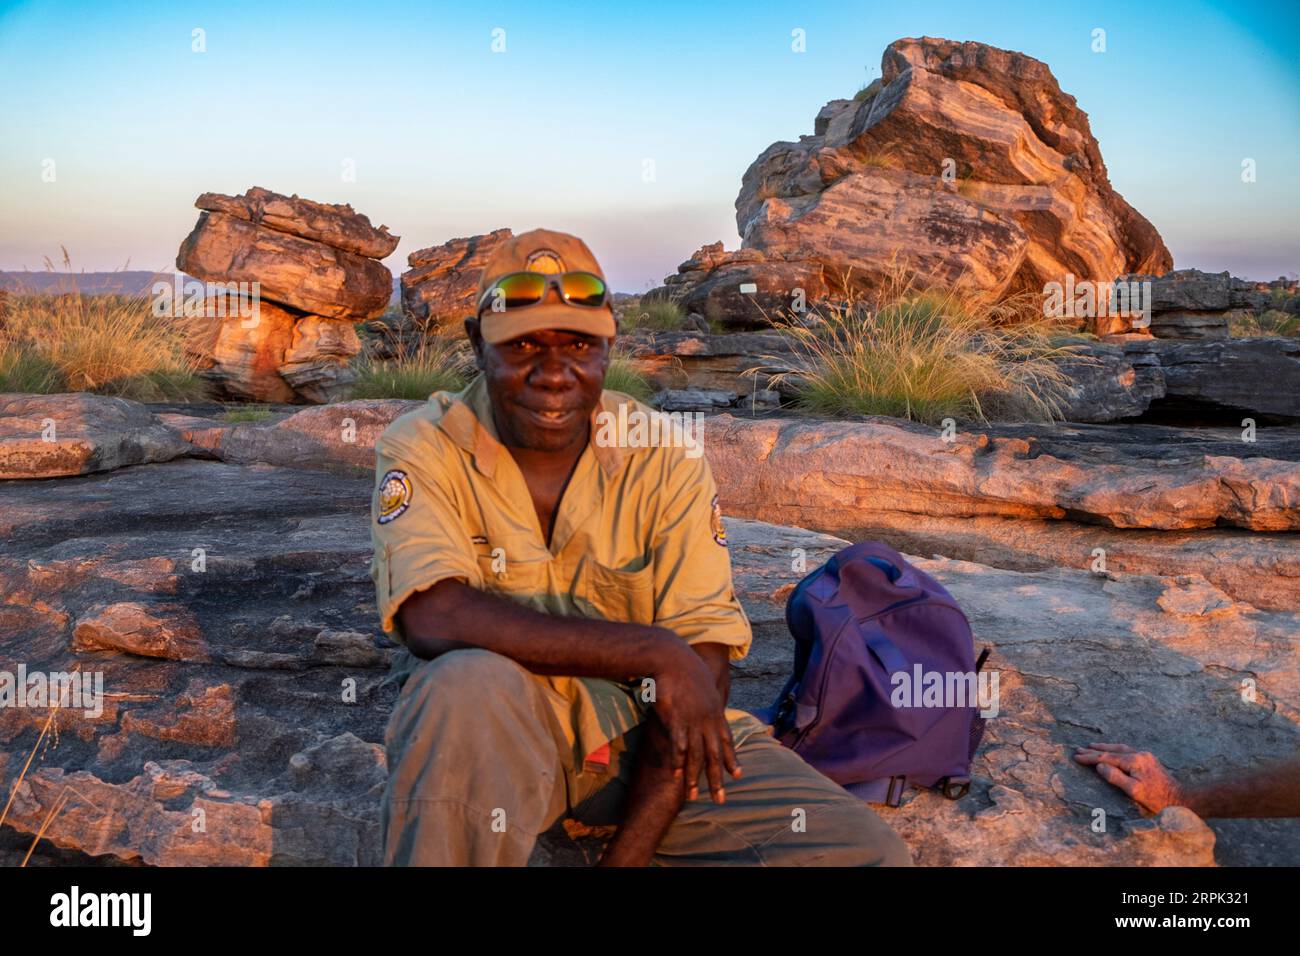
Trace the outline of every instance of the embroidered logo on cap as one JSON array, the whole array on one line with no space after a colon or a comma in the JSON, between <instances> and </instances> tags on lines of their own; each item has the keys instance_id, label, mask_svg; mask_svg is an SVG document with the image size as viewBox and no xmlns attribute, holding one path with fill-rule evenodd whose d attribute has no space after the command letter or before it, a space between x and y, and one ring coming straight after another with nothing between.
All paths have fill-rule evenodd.
<instances>
[{"instance_id":1,"label":"embroidered logo on cap","mask_svg":"<svg viewBox=\"0 0 1300 956\"><path fill-rule=\"evenodd\" d=\"M547 249L540 249L529 255L526 261L526 270L546 274L559 274L565 271L564 262L557 252Z\"/></svg>"},{"instance_id":2,"label":"embroidered logo on cap","mask_svg":"<svg viewBox=\"0 0 1300 956\"><path fill-rule=\"evenodd\" d=\"M377 520L378 524L385 524L394 520L406 511L409 506L412 495L412 487L408 476L403 470L393 469L384 475L379 487L379 506Z\"/></svg>"}]
</instances>

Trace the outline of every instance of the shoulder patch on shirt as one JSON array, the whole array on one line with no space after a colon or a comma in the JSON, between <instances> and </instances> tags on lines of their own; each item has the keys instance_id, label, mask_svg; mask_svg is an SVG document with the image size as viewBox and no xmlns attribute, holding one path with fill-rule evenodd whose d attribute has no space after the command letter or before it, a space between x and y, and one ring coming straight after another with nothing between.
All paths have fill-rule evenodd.
<instances>
[{"instance_id":1,"label":"shoulder patch on shirt","mask_svg":"<svg viewBox=\"0 0 1300 956\"><path fill-rule=\"evenodd\" d=\"M711 528L714 541L725 548L727 545L725 528L719 503L719 497L715 494L712 499L711 506L712 513L711 520Z\"/></svg>"},{"instance_id":2,"label":"shoulder patch on shirt","mask_svg":"<svg viewBox=\"0 0 1300 956\"><path fill-rule=\"evenodd\" d=\"M409 506L412 495L412 487L408 475L402 470L394 469L387 472L380 483L379 496L379 508L377 518L378 524L385 524L394 520L406 511Z\"/></svg>"}]
</instances>

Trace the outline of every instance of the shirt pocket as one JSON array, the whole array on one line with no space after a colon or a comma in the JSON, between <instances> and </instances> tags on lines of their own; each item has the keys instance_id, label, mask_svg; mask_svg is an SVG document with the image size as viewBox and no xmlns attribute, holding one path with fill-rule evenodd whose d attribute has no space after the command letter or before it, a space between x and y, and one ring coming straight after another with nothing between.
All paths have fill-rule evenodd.
<instances>
[{"instance_id":1,"label":"shirt pocket","mask_svg":"<svg viewBox=\"0 0 1300 956\"><path fill-rule=\"evenodd\" d=\"M590 560L588 564L586 598L599 615L607 620L649 625L654 623L655 616L654 568L652 563L638 570L629 571L613 569Z\"/></svg>"},{"instance_id":2,"label":"shirt pocket","mask_svg":"<svg viewBox=\"0 0 1300 956\"><path fill-rule=\"evenodd\" d=\"M498 549L496 553L482 552L476 556L485 591L499 594L526 604L537 604L546 590L546 561L510 559L508 549Z\"/></svg>"}]
</instances>

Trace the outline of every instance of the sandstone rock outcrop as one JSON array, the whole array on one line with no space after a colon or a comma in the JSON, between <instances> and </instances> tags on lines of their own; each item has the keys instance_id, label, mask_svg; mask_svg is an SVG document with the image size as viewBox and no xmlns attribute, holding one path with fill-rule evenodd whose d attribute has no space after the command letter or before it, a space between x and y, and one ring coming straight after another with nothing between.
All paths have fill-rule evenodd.
<instances>
[{"instance_id":1,"label":"sandstone rock outcrop","mask_svg":"<svg viewBox=\"0 0 1300 956\"><path fill-rule=\"evenodd\" d=\"M140 404L123 399L80 393L52 395L9 394L0 394L0 479L43 478L84 474L148 462L166 461L195 451L192 446Z\"/></svg>"},{"instance_id":2,"label":"sandstone rock outcrop","mask_svg":"<svg viewBox=\"0 0 1300 956\"><path fill-rule=\"evenodd\" d=\"M259 187L254 187L246 193L235 197L214 193L203 193L196 201L197 208L229 215L280 232L323 243L334 248L367 258L380 260L393 253L401 238L390 235L386 226L372 228L367 217L353 213L350 206L323 204L293 196L287 197Z\"/></svg>"},{"instance_id":3,"label":"sandstone rock outcrop","mask_svg":"<svg viewBox=\"0 0 1300 956\"><path fill-rule=\"evenodd\" d=\"M46 825L37 853L49 848L152 865L378 864L379 804L386 775L382 732L397 695L386 670L395 650L378 632L368 567L371 480L267 466L186 460L58 481L10 484L0 543L0 659L6 668L103 673L103 712L64 707L55 714L43 753L16 788L6 825L30 837ZM960 561L915 559L960 601L1000 677L999 710L974 761L972 791L958 801L913 792L898 809L881 809L922 865L1186 865L1287 863L1300 854L1300 828L1261 821L1207 824L1180 810L1146 820L1126 798L1068 758L1073 746L1101 736L1156 749L1171 769L1193 780L1217 765L1249 766L1294 752L1300 741L1296 725L1295 613L1261 612L1220 593L1198 577L1100 576L1074 570L1008 571ZM785 600L799 574L790 561L798 548L812 567L847 542L801 529L727 519L738 596L755 626L754 650L735 672L731 703L742 708L769 703L790 667L791 643L781 616ZM8 794L51 714L47 708L0 708L0 787ZM541 841L533 861L556 864L584 859L558 827ZM77 641L90 621L113 651ZM1256 681L1259 696L1248 704L1238 691L1244 674ZM1094 807L1107 812L1106 833L1093 832Z\"/></svg>"},{"instance_id":4,"label":"sandstone rock outcrop","mask_svg":"<svg viewBox=\"0 0 1300 956\"><path fill-rule=\"evenodd\" d=\"M770 274L768 297L776 302L784 289L787 309L794 279L836 291L870 285L900 269L916 276L922 284L964 287L996 294L1034 289L1067 276L1105 282L1128 272L1163 274L1173 263L1155 228L1114 191L1086 115L1043 63L1028 56L980 44L925 37L895 41L883 52L882 77L859 98L832 101L818 114L813 135L771 145L745 172L735 209L743 248L734 254L712 249L707 268L684 268L662 294L687 302L724 303L728 294L707 288Z\"/></svg>"},{"instance_id":5,"label":"sandstone rock outcrop","mask_svg":"<svg viewBox=\"0 0 1300 956\"><path fill-rule=\"evenodd\" d=\"M198 279L218 284L258 283L259 313L268 313L265 321L247 314L216 316L209 310L207 320L198 322L190 352L197 354L208 378L223 396L262 401L332 401L344 397L354 378L347 364L361 349L353 324L379 316L386 307L392 292L392 274L377 260L392 253L400 239L345 205L323 204L254 187L240 196L203 193L195 203L204 212L178 252L177 268Z\"/></svg>"},{"instance_id":6,"label":"sandstone rock outcrop","mask_svg":"<svg viewBox=\"0 0 1300 956\"><path fill-rule=\"evenodd\" d=\"M1261 315L1271 310L1294 315L1300 314L1300 285L1294 280L1279 279L1271 282L1256 282L1231 276L1228 272L1208 273L1194 269L1172 271L1160 276L1135 274L1120 277L1119 281L1129 283L1149 283L1151 315L1149 333L1156 338L1223 340L1230 337L1230 321L1235 314ZM1115 316L1102 331L1120 334L1136 330L1133 316Z\"/></svg>"},{"instance_id":7,"label":"sandstone rock outcrop","mask_svg":"<svg viewBox=\"0 0 1300 956\"><path fill-rule=\"evenodd\" d=\"M474 314L474 297L483 267L498 246L513 236L511 229L503 228L484 235L453 239L443 244L415 251L408 256L408 264L411 268L401 275L402 309L414 322L422 334L436 329L457 329L465 317Z\"/></svg>"},{"instance_id":8,"label":"sandstone rock outcrop","mask_svg":"<svg viewBox=\"0 0 1300 956\"><path fill-rule=\"evenodd\" d=\"M957 433L949 442L936 430L905 428L886 422L818 422L783 419L751 420L722 415L709 421L704 448L719 482L736 500L750 502L783 522L803 525L856 520L869 510L954 517L996 516L1019 519L1081 519L1115 528L1178 530L1226 526L1261 531L1300 531L1300 469L1295 462L1258 457L1231 458L1194 452L1163 457L1072 460L1046 454L1037 440Z\"/></svg>"},{"instance_id":9,"label":"sandstone rock outcrop","mask_svg":"<svg viewBox=\"0 0 1300 956\"><path fill-rule=\"evenodd\" d=\"M825 299L834 282L825 277L823 264L810 260L787 261L759 250L744 248L728 254L720 241L702 247L678 267L678 273L666 278L664 286L646 294L645 301L665 300L677 303L686 312L699 314L726 326L737 328L763 328L791 311L796 290L802 290L804 302L813 303Z\"/></svg>"},{"instance_id":10,"label":"sandstone rock outcrop","mask_svg":"<svg viewBox=\"0 0 1300 956\"><path fill-rule=\"evenodd\" d=\"M1076 422L1103 422L1138 416L1156 408L1193 414L1214 413L1226 418L1235 415L1238 422L1248 416L1263 416L1275 420L1300 421L1300 340L1277 336L1204 341L1182 341L1146 336L1117 336L1106 341L1085 343L1065 364L1071 386L1062 397L1061 410L1064 419Z\"/></svg>"}]
</instances>

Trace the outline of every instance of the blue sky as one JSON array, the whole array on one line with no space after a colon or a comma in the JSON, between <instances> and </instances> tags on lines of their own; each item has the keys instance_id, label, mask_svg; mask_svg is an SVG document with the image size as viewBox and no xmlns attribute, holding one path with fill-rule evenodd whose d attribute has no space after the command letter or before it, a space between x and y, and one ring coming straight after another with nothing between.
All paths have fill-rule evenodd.
<instances>
[{"instance_id":1,"label":"blue sky","mask_svg":"<svg viewBox=\"0 0 1300 956\"><path fill-rule=\"evenodd\" d=\"M657 283L701 244L719 239L738 246L733 205L743 171L768 144L812 132L813 117L827 100L849 95L877 75L884 46L899 37L928 35L981 41L1037 56L1089 114L1114 186L1160 230L1178 265L1264 278L1300 271L1300 8L1295 2L1209 3L673 3L601 5L517 3L16 3L0 2L0 269L36 268L63 243L80 269L168 268L197 215L192 203L201 191L240 192L254 184L327 202L347 202L404 238L388 266L400 273L410 250L503 226L559 228L584 236L617 287L631 292ZM1241 183L1242 159L1256 160L1256 182ZM1106 53L1091 52L1093 29L1106 30ZM805 30L807 52L791 51L791 30ZM505 53L492 53L493 29L504 29ZM203 29L207 52L192 52L193 29ZM55 182L42 182L43 163L54 159ZM646 159L654 161L654 181L643 178ZM350 159L356 181L342 177Z\"/></svg>"}]
</instances>

